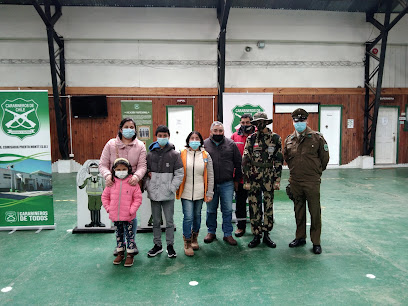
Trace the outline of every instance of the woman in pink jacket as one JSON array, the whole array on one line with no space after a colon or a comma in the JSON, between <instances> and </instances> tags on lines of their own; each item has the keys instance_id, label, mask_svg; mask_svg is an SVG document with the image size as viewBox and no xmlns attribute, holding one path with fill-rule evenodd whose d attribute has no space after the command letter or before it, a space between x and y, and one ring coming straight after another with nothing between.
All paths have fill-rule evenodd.
<instances>
[{"instance_id":1,"label":"woman in pink jacket","mask_svg":"<svg viewBox=\"0 0 408 306\"><path fill-rule=\"evenodd\" d=\"M125 244L124 234L126 236L127 246L127 255L125 263L126 268L133 265L133 258L136 254L136 245L134 240L136 228L133 227L133 221L136 217L136 212L142 203L142 194L138 183L134 186L130 185L130 181L132 176L132 168L128 160L124 158L116 159L112 168L112 179L113 185L104 189L102 196L102 203L108 214L111 221L113 221L116 228L116 232L117 250L118 254L113 263L116 265L120 264L124 258Z\"/></svg>"},{"instance_id":2,"label":"woman in pink jacket","mask_svg":"<svg viewBox=\"0 0 408 306\"><path fill-rule=\"evenodd\" d=\"M129 178L129 184L134 186L142 180L147 170L146 155L146 149L144 143L136 138L136 124L134 120L130 118L124 118L120 123L117 137L109 140L105 146L100 157L99 170L105 181L105 185L109 187L113 185L112 175L111 171L114 161L118 158L126 158L130 163L133 175ZM137 219L135 218L133 222L134 228L137 228ZM117 252L115 248L114 256L117 256ZM138 252L137 247L136 248L136 252Z\"/></svg>"},{"instance_id":3,"label":"woman in pink jacket","mask_svg":"<svg viewBox=\"0 0 408 306\"><path fill-rule=\"evenodd\" d=\"M110 187L113 185L111 169L115 160L121 157L127 159L132 167L133 176L129 180L130 185L134 186L144 177L147 168L146 159L146 149L144 143L136 138L136 124L134 120L130 118L124 118L120 123L117 137L109 140L105 146L100 157L99 170L101 174L105 179L106 186Z\"/></svg>"}]
</instances>

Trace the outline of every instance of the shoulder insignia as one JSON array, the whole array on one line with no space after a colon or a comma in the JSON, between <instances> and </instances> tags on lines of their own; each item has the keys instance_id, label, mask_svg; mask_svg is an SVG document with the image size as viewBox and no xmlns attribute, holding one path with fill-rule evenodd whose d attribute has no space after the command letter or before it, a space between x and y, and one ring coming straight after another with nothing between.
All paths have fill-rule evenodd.
<instances>
[{"instance_id":1,"label":"shoulder insignia","mask_svg":"<svg viewBox=\"0 0 408 306\"><path fill-rule=\"evenodd\" d=\"M329 144L324 144L324 150L327 151L329 150L328 145Z\"/></svg>"}]
</instances>

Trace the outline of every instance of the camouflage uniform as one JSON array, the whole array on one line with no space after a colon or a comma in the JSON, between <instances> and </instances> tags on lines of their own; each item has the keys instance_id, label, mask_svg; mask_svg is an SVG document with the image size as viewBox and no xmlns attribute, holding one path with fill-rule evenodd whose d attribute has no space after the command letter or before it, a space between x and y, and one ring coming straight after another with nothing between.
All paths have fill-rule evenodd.
<instances>
[{"instance_id":1,"label":"camouflage uniform","mask_svg":"<svg viewBox=\"0 0 408 306\"><path fill-rule=\"evenodd\" d=\"M250 187L248 194L251 227L253 235L260 235L264 232L268 232L272 230L273 226L273 211L274 183L280 181L282 170L283 157L282 152L282 144L281 137L267 128L267 132L258 131L247 138L244 151L242 164L244 176L244 186ZM257 201L257 199L263 191L264 202L264 219L262 223L262 203Z\"/></svg>"}]
</instances>

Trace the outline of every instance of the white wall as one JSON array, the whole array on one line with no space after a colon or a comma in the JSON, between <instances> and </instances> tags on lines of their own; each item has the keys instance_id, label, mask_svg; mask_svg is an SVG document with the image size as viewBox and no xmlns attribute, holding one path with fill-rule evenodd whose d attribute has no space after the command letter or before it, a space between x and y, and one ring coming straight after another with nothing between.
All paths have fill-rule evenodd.
<instances>
[{"instance_id":1,"label":"white wall","mask_svg":"<svg viewBox=\"0 0 408 306\"><path fill-rule=\"evenodd\" d=\"M216 87L217 72L216 67L217 39L219 28L215 9L143 8L114 8L62 7L63 15L57 23L56 30L66 41L66 74L68 86L176 87ZM364 42L377 36L378 30L365 21L365 14L332 12L241 9L233 8L230 13L227 31L226 70L226 87L352 87L363 86L364 72ZM45 27L33 6L0 5L0 86L51 86ZM384 87L408 87L408 34L408 18L406 15L390 33L384 82ZM256 45L257 40L265 41L265 49L259 49ZM253 49L249 52L244 50L247 45Z\"/></svg>"}]
</instances>

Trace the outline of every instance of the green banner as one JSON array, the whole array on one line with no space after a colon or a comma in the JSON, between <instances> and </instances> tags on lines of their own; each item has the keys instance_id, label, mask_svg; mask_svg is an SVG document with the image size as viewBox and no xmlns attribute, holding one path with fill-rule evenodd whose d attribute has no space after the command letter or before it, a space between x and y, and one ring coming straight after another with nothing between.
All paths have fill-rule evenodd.
<instances>
[{"instance_id":1,"label":"green banner","mask_svg":"<svg viewBox=\"0 0 408 306\"><path fill-rule=\"evenodd\" d=\"M47 226L54 226L54 217L52 187L51 152L48 95L48 91L0 91L0 202L0 229L24 227L43 228Z\"/></svg>"},{"instance_id":2,"label":"green banner","mask_svg":"<svg viewBox=\"0 0 408 306\"><path fill-rule=\"evenodd\" d=\"M121 103L122 119L128 117L132 118L136 123L137 138L145 143L147 149L153 141L153 132L152 105L152 100L122 100Z\"/></svg>"}]
</instances>

